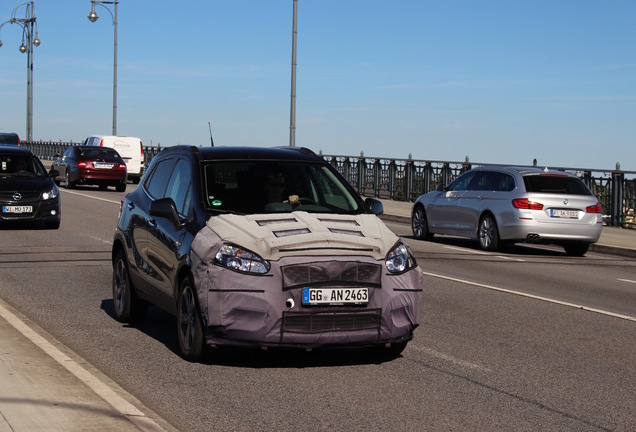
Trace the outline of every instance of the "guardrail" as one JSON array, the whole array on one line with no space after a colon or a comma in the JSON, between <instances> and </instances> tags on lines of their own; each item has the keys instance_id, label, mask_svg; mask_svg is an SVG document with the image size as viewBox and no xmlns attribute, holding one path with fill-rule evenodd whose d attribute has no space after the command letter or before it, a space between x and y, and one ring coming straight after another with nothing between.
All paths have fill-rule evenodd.
<instances>
[{"instance_id":1,"label":"guardrail","mask_svg":"<svg viewBox=\"0 0 636 432\"><path fill-rule=\"evenodd\" d=\"M433 190L440 184L448 184L457 176L475 166L492 166L497 164L469 162L468 158L462 162L425 160L419 159L400 159L363 156L325 155L320 152L321 156L339 171L361 195L403 201L414 201L419 195ZM615 169L600 169L547 166L547 168L567 171L580 177L596 196L603 207L606 225L636 229L636 171L621 171L618 163ZM28 148L41 159L52 160L69 146L82 143L45 141L23 142L22 145ZM155 155L163 149L159 146L144 146L144 157L147 166ZM537 165L522 165L514 164L515 166L528 167Z\"/></svg>"}]
</instances>

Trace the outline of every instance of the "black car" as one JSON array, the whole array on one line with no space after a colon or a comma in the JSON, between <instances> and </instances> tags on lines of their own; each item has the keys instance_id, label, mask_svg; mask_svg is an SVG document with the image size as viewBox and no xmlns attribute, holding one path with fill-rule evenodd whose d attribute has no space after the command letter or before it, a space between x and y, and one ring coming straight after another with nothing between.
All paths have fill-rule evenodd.
<instances>
[{"instance_id":1,"label":"black car","mask_svg":"<svg viewBox=\"0 0 636 432\"><path fill-rule=\"evenodd\" d=\"M59 189L47 172L41 161L26 148L14 146L0 146L0 204L1 208L0 219L1 223L28 222L41 222L48 228L55 229L59 228L61 217L61 203Z\"/></svg>"},{"instance_id":2,"label":"black car","mask_svg":"<svg viewBox=\"0 0 636 432\"><path fill-rule=\"evenodd\" d=\"M17 133L10 133L0 132L0 146L6 146L4 145L13 146L20 146L20 139Z\"/></svg>"},{"instance_id":3,"label":"black car","mask_svg":"<svg viewBox=\"0 0 636 432\"><path fill-rule=\"evenodd\" d=\"M382 202L369 198L364 200L332 166L308 149L293 147L269 148L228 147L201 148L178 146L165 149L155 156L139 186L123 198L112 249L113 271L112 283L115 317L124 323L143 319L149 303L176 315L179 345L183 356L190 360L200 360L204 347L237 346L272 348L370 347L382 353L397 355L405 348L421 318L422 296L422 272L406 244L376 216L382 212Z\"/></svg>"}]
</instances>

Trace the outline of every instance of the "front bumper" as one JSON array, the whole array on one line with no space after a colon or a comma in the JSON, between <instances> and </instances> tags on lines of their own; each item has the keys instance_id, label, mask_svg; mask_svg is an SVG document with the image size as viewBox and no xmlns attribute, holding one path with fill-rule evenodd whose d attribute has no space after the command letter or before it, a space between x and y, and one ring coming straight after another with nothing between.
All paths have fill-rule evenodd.
<instances>
[{"instance_id":1,"label":"front bumper","mask_svg":"<svg viewBox=\"0 0 636 432\"><path fill-rule=\"evenodd\" d=\"M413 337L413 332L420 322L422 310L422 273L419 266L399 275L390 275L382 264L368 257L325 258L313 257L304 259L296 257L273 262L269 274L260 276L244 274L211 264L199 263L194 268L195 284L197 288L202 318L206 329L206 340L209 345L315 348L337 346L370 346L408 341ZM378 282L369 287L369 304L352 306L302 306L302 285L290 287L281 270L285 266L310 266L315 269L329 268L328 274L331 280L312 280L312 286L336 286L345 269L349 270L359 264L379 266Z\"/></svg>"}]
</instances>

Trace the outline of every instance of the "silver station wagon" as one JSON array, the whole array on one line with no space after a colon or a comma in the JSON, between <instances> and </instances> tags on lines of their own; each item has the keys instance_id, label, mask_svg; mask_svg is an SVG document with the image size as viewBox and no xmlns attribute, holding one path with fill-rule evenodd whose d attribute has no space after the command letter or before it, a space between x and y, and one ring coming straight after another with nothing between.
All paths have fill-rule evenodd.
<instances>
[{"instance_id":1,"label":"silver station wagon","mask_svg":"<svg viewBox=\"0 0 636 432\"><path fill-rule=\"evenodd\" d=\"M597 199L583 182L577 177L562 171L532 168L501 167L490 166L473 168L458 177L446 187L440 186L434 191L421 195L413 205L411 218L413 235L418 239L431 239L435 233L469 238L478 241L482 250L497 250L504 243L524 242L562 245L568 255L581 256L588 251L590 244L597 242L602 231L602 208Z\"/></svg>"}]
</instances>

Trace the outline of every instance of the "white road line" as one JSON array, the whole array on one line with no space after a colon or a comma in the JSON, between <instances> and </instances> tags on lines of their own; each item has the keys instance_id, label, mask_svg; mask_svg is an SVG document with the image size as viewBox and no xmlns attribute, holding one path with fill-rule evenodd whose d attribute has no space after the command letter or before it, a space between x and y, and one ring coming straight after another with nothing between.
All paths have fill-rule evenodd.
<instances>
[{"instance_id":1,"label":"white road line","mask_svg":"<svg viewBox=\"0 0 636 432\"><path fill-rule=\"evenodd\" d=\"M161 427L99 379L65 354L32 329L0 303L0 316L8 322L22 334L87 386L116 410L134 424L142 430L163 431Z\"/></svg>"},{"instance_id":2,"label":"white road line","mask_svg":"<svg viewBox=\"0 0 636 432\"><path fill-rule=\"evenodd\" d=\"M636 317L627 315L619 314L586 306L557 300L544 297L498 287L455 278L427 272L424 272L425 275L433 277L452 281L505 293L518 295L524 297L530 298L560 305L597 313L618 318L636 322Z\"/></svg>"},{"instance_id":3,"label":"white road line","mask_svg":"<svg viewBox=\"0 0 636 432\"><path fill-rule=\"evenodd\" d=\"M632 283L636 284L636 280L622 279L616 279L619 281L625 282Z\"/></svg>"},{"instance_id":4,"label":"white road line","mask_svg":"<svg viewBox=\"0 0 636 432\"><path fill-rule=\"evenodd\" d=\"M500 255L493 255L492 253L481 251L474 250L470 249L451 246L444 246L444 248L454 250L476 254L481 255L494 256L501 259L522 262L526 262L526 260L518 258L509 257Z\"/></svg>"},{"instance_id":5,"label":"white road line","mask_svg":"<svg viewBox=\"0 0 636 432\"><path fill-rule=\"evenodd\" d=\"M121 201L116 201L93 196L77 192L66 190L68 189L59 189L62 191L66 193L72 194L88 198L102 201L112 203L119 205Z\"/></svg>"},{"instance_id":6,"label":"white road line","mask_svg":"<svg viewBox=\"0 0 636 432\"><path fill-rule=\"evenodd\" d=\"M411 345L410 344L410 348L423 352L431 356L450 362L459 366L471 369L476 369L481 370L487 372L492 372L492 370L484 367L477 364L462 360L446 354L433 350L429 348L420 348L419 346Z\"/></svg>"}]
</instances>

